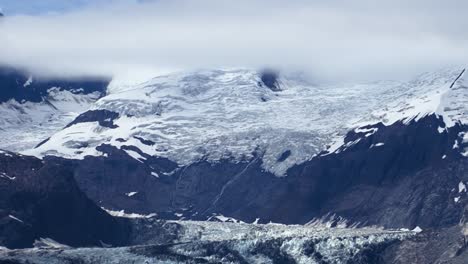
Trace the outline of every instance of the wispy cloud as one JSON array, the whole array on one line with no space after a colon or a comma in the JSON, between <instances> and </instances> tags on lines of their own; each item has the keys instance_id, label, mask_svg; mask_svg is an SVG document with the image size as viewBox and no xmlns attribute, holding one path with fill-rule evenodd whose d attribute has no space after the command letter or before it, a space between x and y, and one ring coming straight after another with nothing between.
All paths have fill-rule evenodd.
<instances>
[{"instance_id":1,"label":"wispy cloud","mask_svg":"<svg viewBox=\"0 0 468 264\"><path fill-rule=\"evenodd\" d=\"M303 69L323 78L357 78L366 79L399 77L446 66L468 63L468 22L465 18L464 10L468 10L468 2L455 5L449 1L422 0L366 1L314 1L242 0L238 1L216 0L161 0L157 1L115 1L110 5L92 5L74 12L36 16L14 16L6 18L0 25L0 62L24 66L37 71L56 74L119 74L146 69L170 69L228 67L273 67Z\"/></svg>"}]
</instances>

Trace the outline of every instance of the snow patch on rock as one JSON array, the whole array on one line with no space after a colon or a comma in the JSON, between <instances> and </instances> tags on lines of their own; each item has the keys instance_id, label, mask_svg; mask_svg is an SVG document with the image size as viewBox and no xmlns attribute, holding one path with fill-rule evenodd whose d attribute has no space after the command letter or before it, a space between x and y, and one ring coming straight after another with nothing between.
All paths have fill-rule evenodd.
<instances>
[{"instance_id":1,"label":"snow patch on rock","mask_svg":"<svg viewBox=\"0 0 468 264\"><path fill-rule=\"evenodd\" d=\"M31 85L33 82L33 78L34 77L30 76L27 81L23 84L23 87L27 87Z\"/></svg>"},{"instance_id":2,"label":"snow patch on rock","mask_svg":"<svg viewBox=\"0 0 468 264\"><path fill-rule=\"evenodd\" d=\"M111 215L115 217L132 218L151 218L157 216L157 214L153 213L151 214L145 215L134 213L125 213L125 211L124 210L116 211L110 210L103 208L101 208Z\"/></svg>"},{"instance_id":3,"label":"snow patch on rock","mask_svg":"<svg viewBox=\"0 0 468 264\"><path fill-rule=\"evenodd\" d=\"M460 181L458 185L458 191L459 193L466 192L467 192L467 188L465 184L464 185L463 181Z\"/></svg>"}]
</instances>

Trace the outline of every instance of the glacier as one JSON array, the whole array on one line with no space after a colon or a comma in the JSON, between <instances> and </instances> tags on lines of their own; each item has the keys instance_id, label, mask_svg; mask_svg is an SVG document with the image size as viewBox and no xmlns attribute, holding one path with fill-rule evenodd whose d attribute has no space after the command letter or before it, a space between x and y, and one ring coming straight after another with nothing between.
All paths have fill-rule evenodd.
<instances>
[{"instance_id":1,"label":"glacier","mask_svg":"<svg viewBox=\"0 0 468 264\"><path fill-rule=\"evenodd\" d=\"M74 248L62 245L50 239L41 239L36 248L16 250L0 249L0 260L6 260L33 263L63 263L69 261L75 261L81 263L299 263L368 263L379 259L379 253L392 244L416 236L419 232L402 230L385 230L374 227L356 229L352 228L330 228L321 224L306 226L290 226L278 224L252 224L186 221L174 221L162 222L155 220L144 220L147 228L159 230L159 228L172 230L177 229L176 235L170 239L156 240L157 235L143 244L125 247L111 248Z\"/></svg>"},{"instance_id":2,"label":"glacier","mask_svg":"<svg viewBox=\"0 0 468 264\"><path fill-rule=\"evenodd\" d=\"M201 160L216 162L222 159L248 160L260 153L264 169L279 176L285 176L289 167L307 161L319 154L335 152L343 143L343 138L348 131L379 122L388 125L400 120L414 120L433 113L442 116L448 128L458 122L467 123L467 76L461 68L452 68L433 73L425 73L410 81L384 81L356 84L313 84L292 74L283 74L278 81L280 89L273 91L262 84L260 75L257 71L246 69L212 70L174 73L154 78L146 82L131 87L114 85L108 89L108 94L90 106L90 110L105 110L118 113L119 117L113 121L117 128L102 127L98 122L84 122L75 124L55 133L47 142L35 149L27 149L23 153L41 157L51 155L74 159L81 159L88 155L97 156L104 154L95 148L105 143L120 148L127 145L135 146L145 154L168 158L182 166ZM130 155L141 162L145 159L137 153L128 151Z\"/></svg>"}]
</instances>

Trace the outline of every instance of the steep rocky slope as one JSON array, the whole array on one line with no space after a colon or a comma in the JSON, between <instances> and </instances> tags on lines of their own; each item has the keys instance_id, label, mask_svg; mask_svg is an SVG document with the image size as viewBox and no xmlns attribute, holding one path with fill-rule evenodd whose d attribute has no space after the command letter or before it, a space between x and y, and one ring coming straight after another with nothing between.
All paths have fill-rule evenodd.
<instances>
[{"instance_id":1,"label":"steep rocky slope","mask_svg":"<svg viewBox=\"0 0 468 264\"><path fill-rule=\"evenodd\" d=\"M72 171L53 163L45 163L37 158L19 155L9 152L0 151L0 246L15 248L32 247L35 240L50 238L63 243L74 246L99 246L103 244L121 245L127 242L127 238L129 231L129 224L127 220L114 218L98 207L80 191L73 177Z\"/></svg>"}]
</instances>

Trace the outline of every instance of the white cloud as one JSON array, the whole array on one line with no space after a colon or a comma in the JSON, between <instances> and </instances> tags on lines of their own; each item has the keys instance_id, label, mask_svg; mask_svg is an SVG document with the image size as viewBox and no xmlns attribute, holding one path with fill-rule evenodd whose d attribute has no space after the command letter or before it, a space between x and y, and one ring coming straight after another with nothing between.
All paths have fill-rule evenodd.
<instances>
[{"instance_id":1,"label":"white cloud","mask_svg":"<svg viewBox=\"0 0 468 264\"><path fill-rule=\"evenodd\" d=\"M15 16L6 18L0 25L0 62L24 66L39 71L57 74L120 74L143 69L165 69L227 67L256 67L271 66L306 70L324 78L356 78L365 79L401 77L446 66L468 63L468 24L463 13L468 7L468 3L455 5L449 1L422 0L408 1L366 1L314 1L242 0L238 1L216 0L161 0L139 4L134 1L113 1L112 5L92 5L85 9L70 13L39 16Z\"/></svg>"}]
</instances>

